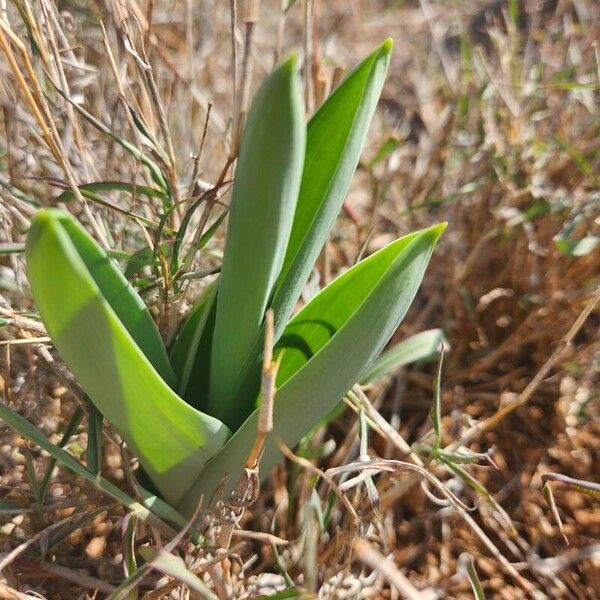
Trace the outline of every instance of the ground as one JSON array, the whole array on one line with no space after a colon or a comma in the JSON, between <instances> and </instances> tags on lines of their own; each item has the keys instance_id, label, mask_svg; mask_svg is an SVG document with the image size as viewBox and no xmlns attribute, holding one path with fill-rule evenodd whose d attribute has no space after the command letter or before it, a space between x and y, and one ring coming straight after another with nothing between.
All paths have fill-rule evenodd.
<instances>
[{"instance_id":1,"label":"ground","mask_svg":"<svg viewBox=\"0 0 600 600\"><path fill-rule=\"evenodd\" d=\"M256 23L248 27L245 2L238 0L236 47L239 65L251 31L252 90L280 58L295 49L303 61L309 113L343 74L388 36L395 41L389 73L359 168L312 285L321 285L356 260L406 232L441 221L449 222L418 295L393 342L431 328L442 328L447 340L441 379L442 442L483 454L463 471L427 460L424 468L444 486L438 489L402 469L375 477L376 492L361 486L345 492L358 523L324 479L314 486L314 467L289 460L275 469L256 502L245 510L229 546L235 556L228 575L210 566L215 551L181 543L176 550L220 597L254 597L296 587L296 597L375 598L473 598L476 572L485 598L592 598L600 596L600 509L597 489L550 483L563 533L543 491L543 474L557 473L594 483L600 479L600 357L598 295L600 280L600 46L600 6L592 0L437 1L261 2ZM46 2L14 2L0 15L0 102L0 332L3 402L35 424L51 441L58 444L73 413L88 407L76 382L60 361L36 315L24 271L23 242L36 207L55 205L60 192L72 185L106 180L151 185L147 170L106 133L129 139L161 164L150 142L160 139L177 169L165 169L182 190L204 190L216 182L228 156L233 115L230 2ZM0 598L107 598L125 578L123 562L132 530L136 549L169 541L140 520L133 528L124 508L95 486L61 467L53 468L47 496L39 503L40 484L51 460L46 452L0 422ZM431 443L431 412L436 363L409 365L365 390L369 456L407 461L406 446ZM160 208L150 199L106 188L95 197L69 199L67 206L96 237L105 238L121 260L149 244L127 212L155 219ZM360 419L350 406L297 451L325 470L358 459ZM161 283L143 266L135 278L168 340L206 278L200 279L182 301L161 294ZM135 493L119 440L105 422L101 474L131 495ZM149 570L139 583L139 598L189 597L169 574ZM219 265L224 231L222 226L188 269L200 274ZM89 460L86 416L66 448L80 460ZM326 523L317 517L331 501L333 507ZM453 493L459 502L439 501L442 493Z\"/></svg>"}]
</instances>

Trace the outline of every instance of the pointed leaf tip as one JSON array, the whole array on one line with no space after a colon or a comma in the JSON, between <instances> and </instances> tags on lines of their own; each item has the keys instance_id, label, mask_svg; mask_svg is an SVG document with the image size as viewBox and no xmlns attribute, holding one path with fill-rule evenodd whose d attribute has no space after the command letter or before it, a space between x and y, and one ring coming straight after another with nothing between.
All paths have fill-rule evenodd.
<instances>
[{"instance_id":1,"label":"pointed leaf tip","mask_svg":"<svg viewBox=\"0 0 600 600\"><path fill-rule=\"evenodd\" d=\"M292 74L296 72L298 60L298 55L296 51L292 51L284 61L280 64L280 69L285 70L289 70Z\"/></svg>"},{"instance_id":2,"label":"pointed leaf tip","mask_svg":"<svg viewBox=\"0 0 600 600\"><path fill-rule=\"evenodd\" d=\"M344 80L330 95L311 118L307 127L306 153L300 191L292 229L283 264L275 290L272 306L275 314L276 339L281 334L301 293L306 280L340 210L359 160L362 148L383 87L393 42L388 38L349 73Z\"/></svg>"},{"instance_id":3,"label":"pointed leaf tip","mask_svg":"<svg viewBox=\"0 0 600 600\"><path fill-rule=\"evenodd\" d=\"M436 240L440 238L443 233L444 233L448 226L448 222L447 221L443 221L431 227L432 233L433 231L436 237Z\"/></svg>"},{"instance_id":4,"label":"pointed leaf tip","mask_svg":"<svg viewBox=\"0 0 600 600\"><path fill-rule=\"evenodd\" d=\"M47 223L50 219L51 221L53 209L47 208L43 208L38 211L33 218L32 225L37 222L38 223Z\"/></svg>"},{"instance_id":5,"label":"pointed leaf tip","mask_svg":"<svg viewBox=\"0 0 600 600\"><path fill-rule=\"evenodd\" d=\"M390 36L384 40L380 47L380 51L383 53L388 54L392 52L394 44L393 40Z\"/></svg>"}]
</instances>

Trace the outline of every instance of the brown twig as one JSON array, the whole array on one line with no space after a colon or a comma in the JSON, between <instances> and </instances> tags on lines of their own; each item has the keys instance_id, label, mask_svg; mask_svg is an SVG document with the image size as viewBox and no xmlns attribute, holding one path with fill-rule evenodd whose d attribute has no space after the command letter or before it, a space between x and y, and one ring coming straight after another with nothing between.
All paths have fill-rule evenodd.
<instances>
[{"instance_id":1,"label":"brown twig","mask_svg":"<svg viewBox=\"0 0 600 600\"><path fill-rule=\"evenodd\" d=\"M273 410L276 391L275 386L278 369L283 355L281 353L275 363L273 360L274 332L274 317L273 312L270 308L265 315L265 335L261 387L261 398L256 438L246 462L246 469L252 470L257 469L264 449L264 445L267 435L272 431L273 425Z\"/></svg>"}]
</instances>

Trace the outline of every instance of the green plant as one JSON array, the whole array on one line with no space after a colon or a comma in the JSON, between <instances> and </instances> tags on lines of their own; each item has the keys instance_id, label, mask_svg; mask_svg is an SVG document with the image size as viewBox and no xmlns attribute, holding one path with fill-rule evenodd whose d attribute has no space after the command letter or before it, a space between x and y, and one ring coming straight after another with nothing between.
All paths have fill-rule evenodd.
<instances>
[{"instance_id":1,"label":"green plant","mask_svg":"<svg viewBox=\"0 0 600 600\"><path fill-rule=\"evenodd\" d=\"M235 176L223 262L219 279L205 289L183 326L169 354L145 305L108 255L69 214L52 208L37 212L26 243L27 272L36 306L57 348L97 408L122 436L166 501L189 517L202 493L208 498L227 473L225 493L236 484L256 435L265 310L272 308L275 320L275 353L279 360L273 431L291 447L326 415L368 370L400 323L414 297L444 223L404 236L350 268L314 297L290 320L293 309L344 199L357 163L383 84L391 50L389 39L354 69L306 124L294 56L278 66L262 85L253 102L243 134ZM260 465L264 474L281 455L270 436Z\"/></svg>"}]
</instances>

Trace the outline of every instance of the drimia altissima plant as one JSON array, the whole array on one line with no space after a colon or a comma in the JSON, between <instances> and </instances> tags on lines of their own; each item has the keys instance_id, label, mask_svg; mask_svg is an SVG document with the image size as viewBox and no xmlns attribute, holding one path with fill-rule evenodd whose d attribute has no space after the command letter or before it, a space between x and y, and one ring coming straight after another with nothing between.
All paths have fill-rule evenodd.
<instances>
[{"instance_id":1,"label":"drimia altissima plant","mask_svg":"<svg viewBox=\"0 0 600 600\"><path fill-rule=\"evenodd\" d=\"M279 436L292 447L339 403L345 393L367 372L400 323L416 293L434 247L445 226L441 224L402 237L350 268L317 294L292 317L292 313L347 193L384 82L392 45L389 39L354 69L306 123L295 57L288 58L267 77L255 96L244 129L234 179L223 262L218 280L207 286L182 326L172 347L167 349L144 303L116 265L70 214L54 209L41 210L33 220L26 246L27 271L35 304L55 346L95 406L123 438L164 500L186 516L192 514L202 494L208 499L226 475L225 494L237 483L256 436L265 314L270 308L274 316L274 357L279 360L272 436L267 439L260 472L266 474L281 455L272 438Z\"/></svg>"}]
</instances>

